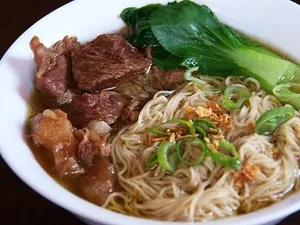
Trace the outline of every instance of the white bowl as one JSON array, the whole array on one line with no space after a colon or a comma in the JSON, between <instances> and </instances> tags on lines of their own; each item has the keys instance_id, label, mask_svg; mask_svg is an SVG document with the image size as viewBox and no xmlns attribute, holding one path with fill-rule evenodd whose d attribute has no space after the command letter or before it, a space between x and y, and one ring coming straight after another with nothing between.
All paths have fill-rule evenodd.
<instances>
[{"instance_id":1,"label":"white bowl","mask_svg":"<svg viewBox=\"0 0 300 225\"><path fill-rule=\"evenodd\" d=\"M78 197L65 189L57 183L41 168L23 139L23 129L26 115L28 99L33 86L36 67L33 61L33 56L29 46L29 42L33 35L38 35L43 42L49 46L66 35L76 35L81 42L90 40L102 33L118 31L124 24L118 16L122 9L129 6L142 6L148 3L161 2L166 4L166 0L128 0L124 1L114 0L107 1L91 0L80 1L78 0L65 5L42 19L30 28L14 43L3 57L0 63L0 122L1 126L0 135L0 148L2 157L18 176L33 189L51 201L75 214L90 224L135 225L146 224L150 225L187 224L183 223L162 222L131 217L113 212L97 206ZM300 63L300 7L287 0L198 0L197 3L207 4L223 22L250 36L278 49L295 61ZM229 225L233 224L246 225L272 225L294 212L300 209L300 192L297 192L276 204L252 213L210 222L201 223L201 225L214 225L218 224Z\"/></svg>"}]
</instances>

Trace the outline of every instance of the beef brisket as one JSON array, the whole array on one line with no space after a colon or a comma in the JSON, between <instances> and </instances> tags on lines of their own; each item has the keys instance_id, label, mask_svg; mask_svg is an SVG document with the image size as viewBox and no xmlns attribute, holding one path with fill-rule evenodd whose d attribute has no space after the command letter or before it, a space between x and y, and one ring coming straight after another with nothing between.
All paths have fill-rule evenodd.
<instances>
[{"instance_id":1,"label":"beef brisket","mask_svg":"<svg viewBox=\"0 0 300 225\"><path fill-rule=\"evenodd\" d=\"M85 174L81 178L81 185L84 196L89 200L99 205L103 205L108 195L115 190L118 183L117 180L117 176L116 171L113 164L106 158L100 157L96 157L93 161L92 165L88 168Z\"/></svg>"},{"instance_id":2,"label":"beef brisket","mask_svg":"<svg viewBox=\"0 0 300 225\"><path fill-rule=\"evenodd\" d=\"M147 58L128 42L127 42L123 36L116 34L102 34L92 41L72 50L72 68L74 76L78 89L82 91L92 92L113 87L125 82L133 79L140 74L145 74L148 70L152 62Z\"/></svg>"},{"instance_id":3,"label":"beef brisket","mask_svg":"<svg viewBox=\"0 0 300 225\"><path fill-rule=\"evenodd\" d=\"M68 114L70 119L75 127L81 128L86 126L92 120L104 120L107 124L111 124L115 122L120 116L122 111L125 104L124 98L119 94L115 92L109 91L102 91L101 93L95 94L90 94L86 93L81 95L74 96L72 101L67 107Z\"/></svg>"},{"instance_id":4,"label":"beef brisket","mask_svg":"<svg viewBox=\"0 0 300 225\"><path fill-rule=\"evenodd\" d=\"M75 48L80 45L76 37L70 37L66 36L63 40L59 41L51 48L47 48L42 44L37 36L34 36L30 42L30 46L34 54L34 59L38 67L38 70L36 76L36 86L38 90L47 95L53 98L60 104L62 104L71 101L72 95L69 89L72 86L74 86L73 81L71 69L70 58L70 50Z\"/></svg>"}]
</instances>

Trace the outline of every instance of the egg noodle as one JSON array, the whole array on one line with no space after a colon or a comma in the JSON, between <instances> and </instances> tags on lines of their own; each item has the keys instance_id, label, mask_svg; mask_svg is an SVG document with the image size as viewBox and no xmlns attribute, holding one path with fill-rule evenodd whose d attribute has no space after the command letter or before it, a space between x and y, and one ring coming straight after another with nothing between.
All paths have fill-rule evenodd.
<instances>
[{"instance_id":1,"label":"egg noodle","mask_svg":"<svg viewBox=\"0 0 300 225\"><path fill-rule=\"evenodd\" d=\"M162 169L159 165L151 169L146 167L146 163L150 155L157 150L159 142L151 142L149 128L171 119L181 119L185 117L184 107L195 107L211 102L223 105L223 91L216 96L209 90L192 82L188 83L180 90L174 91L159 91L143 108L139 115L138 121L131 125L124 128L112 139L112 159L117 170L119 183L124 190L111 193L104 204L106 208L122 213L139 217L149 218L172 221L204 221L233 215L237 213L246 213L259 209L279 200L291 191L299 189L300 125L300 113L296 112L295 116L284 124L271 136L262 136L254 133L253 126L258 118L269 109L282 105L274 97L265 93L260 87L259 82L252 78L229 77L223 78L217 78L223 82L225 86L234 85L248 88L251 93L250 100L237 110L226 110L225 113L232 119L232 128L223 136L235 145L240 157L243 166L250 165L257 169L257 174L253 180L237 185L236 181L238 171L213 163L209 157L201 164L197 166L189 166L179 163L176 171L171 173ZM185 154L190 154L189 158L198 157L192 153L193 147L186 150Z\"/></svg>"}]
</instances>

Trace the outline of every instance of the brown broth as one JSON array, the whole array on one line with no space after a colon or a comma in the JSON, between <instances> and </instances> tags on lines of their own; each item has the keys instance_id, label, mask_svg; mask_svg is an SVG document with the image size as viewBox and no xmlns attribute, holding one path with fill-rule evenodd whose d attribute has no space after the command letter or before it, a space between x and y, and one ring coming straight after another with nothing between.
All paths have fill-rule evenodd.
<instances>
[{"instance_id":1,"label":"brown broth","mask_svg":"<svg viewBox=\"0 0 300 225\"><path fill-rule=\"evenodd\" d=\"M83 197L82 190L81 192L79 180L78 178L70 178L66 177L62 178L58 176L54 166L55 166L53 157L50 151L42 147L39 147L34 144L32 139L30 135L30 119L35 115L42 112L46 109L53 109L57 107L54 103L50 101L35 88L34 88L31 94L30 100L28 106L28 110L26 118L26 123L24 132L25 136L25 140L35 157L38 162L47 173L57 182L65 188L80 197Z\"/></svg>"},{"instance_id":2,"label":"brown broth","mask_svg":"<svg viewBox=\"0 0 300 225\"><path fill-rule=\"evenodd\" d=\"M28 105L28 109L26 119L26 123L24 131L25 136L25 140L34 155L34 156L43 169L58 183L66 189L76 195L87 200L83 195L80 184L79 177L75 178L71 178L65 177L61 178L57 173L55 169L54 159L50 151L42 147L39 147L34 144L32 139L30 135L30 119L35 115L42 112L46 109L50 109L61 108L52 101L46 97L35 88L34 88L31 95ZM268 43L241 33L240 33L264 47L281 56L285 59L292 61L295 63L299 63L298 61L291 57L283 53L283 51ZM242 209L238 209L233 215L245 214ZM285 193L285 197L286 197L294 193L294 188ZM127 28L123 28L122 30L117 33L127 33ZM273 202L267 202L263 207L263 208L273 204ZM260 209L262 207L258 207L256 210ZM180 86L177 88L180 89Z\"/></svg>"}]
</instances>

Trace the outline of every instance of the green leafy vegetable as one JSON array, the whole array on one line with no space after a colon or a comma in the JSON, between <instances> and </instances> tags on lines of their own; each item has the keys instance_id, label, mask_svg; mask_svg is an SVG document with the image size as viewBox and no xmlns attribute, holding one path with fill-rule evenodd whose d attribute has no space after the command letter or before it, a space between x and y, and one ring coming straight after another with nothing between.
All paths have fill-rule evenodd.
<instances>
[{"instance_id":1,"label":"green leafy vegetable","mask_svg":"<svg viewBox=\"0 0 300 225\"><path fill-rule=\"evenodd\" d=\"M299 77L299 66L274 54L251 41L234 32L219 21L207 6L201 6L189 1L183 1L176 4L164 6L160 7L152 13L148 22L151 26L152 32L160 44L169 52L175 56L184 59L182 66L190 67L192 65L198 66L200 72L209 74L232 75L243 75L256 78L264 89L270 93L278 84L290 82L294 78L295 74ZM287 101L287 103L293 104L295 102ZM300 97L296 97L300 102ZM298 108L298 104L293 106Z\"/></svg>"},{"instance_id":2,"label":"green leafy vegetable","mask_svg":"<svg viewBox=\"0 0 300 225\"><path fill-rule=\"evenodd\" d=\"M147 5L141 8L127 8L121 13L121 17L127 25L135 30L132 35L129 31L127 39L135 46L139 48L145 48L151 44L153 62L164 70L171 70L180 66L188 68L197 67L201 73L217 75L241 75L256 78L260 83L261 87L269 93L273 93L281 101L293 105L296 109L300 109L300 99L299 92L281 85L287 83L300 84L300 67L297 65L273 53L269 50L261 46L221 23L208 7L204 5L198 5L190 1L185 0L178 3L176 2L169 3L165 6L158 4ZM289 98L285 98L288 93Z\"/></svg>"},{"instance_id":3,"label":"green leafy vegetable","mask_svg":"<svg viewBox=\"0 0 300 225\"><path fill-rule=\"evenodd\" d=\"M123 10L120 15L123 21L131 28L134 28L134 32L132 33L131 34L130 29L127 35L127 39L135 46L139 48L145 48L149 45L151 44L156 45L154 44L159 45L151 30L151 28L148 22L150 15L157 9L162 5L160 4L151 4L140 8L130 7Z\"/></svg>"},{"instance_id":4,"label":"green leafy vegetable","mask_svg":"<svg viewBox=\"0 0 300 225\"><path fill-rule=\"evenodd\" d=\"M249 99L251 94L250 93L248 89L246 88L234 86L227 86L224 92L225 105L230 109L238 109Z\"/></svg>"},{"instance_id":5,"label":"green leafy vegetable","mask_svg":"<svg viewBox=\"0 0 300 225\"><path fill-rule=\"evenodd\" d=\"M278 108L273 108L265 112L256 122L255 127L254 129L255 133L262 135L268 135L272 134L284 123L293 117L295 112L295 109L291 107L276 107Z\"/></svg>"},{"instance_id":6,"label":"green leafy vegetable","mask_svg":"<svg viewBox=\"0 0 300 225\"><path fill-rule=\"evenodd\" d=\"M152 57L155 64L159 65L159 67L165 70L171 70L181 65L185 60L184 58L177 57L164 49L159 43L153 34L150 25L148 21L152 13L157 9L163 5L159 4L150 4L140 8L131 7L124 9L121 13L121 17L124 22L129 26L127 37L127 39L131 44L140 49L147 48L150 44L151 46ZM167 4L169 5L177 3L175 2ZM133 27L134 32L130 32Z\"/></svg>"},{"instance_id":7,"label":"green leafy vegetable","mask_svg":"<svg viewBox=\"0 0 300 225\"><path fill-rule=\"evenodd\" d=\"M176 56L167 51L160 45L152 45L152 58L155 64L157 65L164 70L168 71L176 68L181 65L184 61L184 59Z\"/></svg>"}]
</instances>

